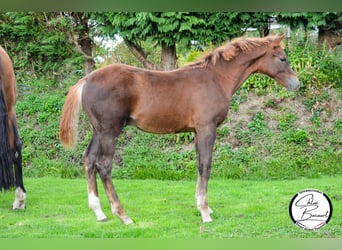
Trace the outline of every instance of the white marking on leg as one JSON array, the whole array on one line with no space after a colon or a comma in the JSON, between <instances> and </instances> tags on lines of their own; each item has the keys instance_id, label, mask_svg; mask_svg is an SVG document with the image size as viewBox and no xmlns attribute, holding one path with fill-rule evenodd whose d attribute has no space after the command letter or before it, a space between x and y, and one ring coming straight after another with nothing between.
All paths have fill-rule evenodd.
<instances>
[{"instance_id":1,"label":"white marking on leg","mask_svg":"<svg viewBox=\"0 0 342 250\"><path fill-rule=\"evenodd\" d=\"M203 196L199 195L197 195L197 204L198 210L199 210L201 214L202 220L204 223L211 222L212 222L212 220L210 216L210 213L212 213L212 210L206 205L205 198Z\"/></svg>"},{"instance_id":2,"label":"white marking on leg","mask_svg":"<svg viewBox=\"0 0 342 250\"><path fill-rule=\"evenodd\" d=\"M98 197L92 192L88 194L88 198L89 208L91 208L94 212L96 216L98 221L106 221L107 219L101 208L100 201Z\"/></svg>"},{"instance_id":3,"label":"white marking on leg","mask_svg":"<svg viewBox=\"0 0 342 250\"><path fill-rule=\"evenodd\" d=\"M26 194L20 187L16 187L18 188L15 191L15 199L13 203L12 207L13 211L15 209L24 209L26 205Z\"/></svg>"},{"instance_id":4,"label":"white marking on leg","mask_svg":"<svg viewBox=\"0 0 342 250\"><path fill-rule=\"evenodd\" d=\"M200 186L200 177L198 176L197 180L195 197L197 202L197 207L201 214L202 220L204 222L212 222L210 215L210 214L214 212L211 210L207 204L205 196L202 193L201 195Z\"/></svg>"},{"instance_id":5,"label":"white marking on leg","mask_svg":"<svg viewBox=\"0 0 342 250\"><path fill-rule=\"evenodd\" d=\"M111 208L113 215L117 216L121 219L123 223L127 225L130 224L134 223L133 220L126 215L125 214L121 215L118 213L118 209L115 205L111 203Z\"/></svg>"}]
</instances>

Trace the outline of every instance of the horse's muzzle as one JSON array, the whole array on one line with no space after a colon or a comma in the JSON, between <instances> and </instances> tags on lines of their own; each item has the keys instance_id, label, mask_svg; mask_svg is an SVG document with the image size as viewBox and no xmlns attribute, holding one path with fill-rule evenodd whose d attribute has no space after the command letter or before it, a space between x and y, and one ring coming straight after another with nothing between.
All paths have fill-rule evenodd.
<instances>
[{"instance_id":1,"label":"horse's muzzle","mask_svg":"<svg viewBox=\"0 0 342 250\"><path fill-rule=\"evenodd\" d=\"M297 77L295 76L291 76L291 77L287 79L286 84L287 90L291 91L295 91L299 89L300 85L300 83Z\"/></svg>"}]
</instances>

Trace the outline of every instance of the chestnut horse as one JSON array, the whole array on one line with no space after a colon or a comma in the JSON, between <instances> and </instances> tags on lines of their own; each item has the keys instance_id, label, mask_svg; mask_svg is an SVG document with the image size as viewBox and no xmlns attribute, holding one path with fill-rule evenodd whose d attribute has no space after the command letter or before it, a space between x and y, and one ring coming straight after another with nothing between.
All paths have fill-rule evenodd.
<instances>
[{"instance_id":1,"label":"chestnut horse","mask_svg":"<svg viewBox=\"0 0 342 250\"><path fill-rule=\"evenodd\" d=\"M12 208L15 209L24 209L26 200L26 191L24 187L22 173L22 166L21 143L18 133L16 115L14 107L16 102L16 82L12 62L5 50L0 45L0 191L3 189L9 189L15 186L16 187L15 194L15 199Z\"/></svg>"},{"instance_id":2,"label":"chestnut horse","mask_svg":"<svg viewBox=\"0 0 342 250\"><path fill-rule=\"evenodd\" d=\"M263 73L275 79L289 90L295 90L299 88L299 82L295 72L291 68L282 46L283 35L263 38L239 38L216 49L198 61L176 70L165 72L145 70L121 64L112 64L97 70L82 79L70 89L65 102L60 123L60 139L63 145L70 148L74 146L77 135L78 112L81 106L88 117L93 128L93 136L84 154L84 159L87 182L89 207L94 211L98 221L105 221L106 217L101 208L96 181L96 174L99 174L110 202L112 213L120 218L125 225L133 222L125 213L119 200L111 179L112 162L117 140L123 128L127 125L132 125L144 131L157 134L184 132L194 132L197 157L198 174L196 192L197 206L201 214L203 222L212 222L211 216L212 210L208 207L207 190L208 180L210 175L213 147L216 136L216 127L222 123L227 115L228 107L233 94L252 73Z\"/></svg>"}]
</instances>

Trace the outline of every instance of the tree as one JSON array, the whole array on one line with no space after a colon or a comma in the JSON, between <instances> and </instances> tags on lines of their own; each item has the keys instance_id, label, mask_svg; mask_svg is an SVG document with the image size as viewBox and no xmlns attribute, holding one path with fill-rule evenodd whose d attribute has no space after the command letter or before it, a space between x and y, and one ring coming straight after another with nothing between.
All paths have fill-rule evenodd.
<instances>
[{"instance_id":1,"label":"tree","mask_svg":"<svg viewBox=\"0 0 342 250\"><path fill-rule=\"evenodd\" d=\"M73 45L68 41L68 37L64 32L60 32L60 27L62 23L53 21L59 18L59 13L48 12L50 13L39 12L35 13L31 12L25 13L17 12L1 13L0 16L0 42L2 45L9 53L13 59L15 69L24 72L29 71L31 75L39 75L48 72L53 74L59 71L59 70L62 65L65 67L64 61L69 58L73 51Z\"/></svg>"},{"instance_id":2,"label":"tree","mask_svg":"<svg viewBox=\"0 0 342 250\"><path fill-rule=\"evenodd\" d=\"M94 44L93 39L95 27L90 20L91 14L87 13L73 12L29 12L25 13L17 12L0 13L0 42L14 58L15 63L15 67L25 70L29 69L31 75L49 74L57 75L62 71L62 68L67 69L66 65L74 64L78 67L80 55L82 57L84 66L84 73L88 75L94 68Z\"/></svg>"},{"instance_id":3,"label":"tree","mask_svg":"<svg viewBox=\"0 0 342 250\"><path fill-rule=\"evenodd\" d=\"M186 13L166 12L140 12L136 13L132 12L122 12L118 13L103 13L103 23L102 30L110 36L118 33L123 38L125 43L130 50L144 66L145 68L152 69L157 69L170 70L176 68L177 59L176 54L176 43L179 42L189 43L190 39L195 31L194 27L201 24L203 20L193 15L192 16ZM156 65L148 59L148 55L146 54L141 46L141 41L145 41L148 40L156 44L161 47L161 67Z\"/></svg>"},{"instance_id":4,"label":"tree","mask_svg":"<svg viewBox=\"0 0 342 250\"><path fill-rule=\"evenodd\" d=\"M319 32L318 33L318 43L321 45L323 45L326 41L330 49L335 49L336 45L342 44L342 13L336 13L326 12L321 15L313 15L313 17L318 17L317 24Z\"/></svg>"},{"instance_id":5,"label":"tree","mask_svg":"<svg viewBox=\"0 0 342 250\"><path fill-rule=\"evenodd\" d=\"M294 13L278 13L277 18L280 23L286 24L293 28L299 28L300 26L304 27L306 35L306 40L308 37L308 30L318 29L318 42L321 46L326 42L330 49L334 49L337 45L342 43L342 18L341 13L337 12L312 12Z\"/></svg>"},{"instance_id":6,"label":"tree","mask_svg":"<svg viewBox=\"0 0 342 250\"><path fill-rule=\"evenodd\" d=\"M117 13L98 13L95 17L96 21L100 23L100 30L105 34L112 37L117 33L124 39L125 43L130 50L144 66L145 68L152 69L170 70L177 67L177 54L176 49L178 45L189 46L195 41L201 44L219 44L230 38L242 35L250 24L250 15L242 13L216 13L194 12L121 12ZM159 65L149 60L149 56L144 50L140 43L143 41L149 41L155 44L161 48L161 57Z\"/></svg>"},{"instance_id":7,"label":"tree","mask_svg":"<svg viewBox=\"0 0 342 250\"><path fill-rule=\"evenodd\" d=\"M75 45L76 50L82 54L84 58L84 74L86 75L93 71L95 66L94 55L94 50L95 46L93 38L94 36L95 23L92 25L91 18L91 13L73 12L62 12L63 17L67 19L69 23L65 28L64 32L69 35L69 38Z\"/></svg>"}]
</instances>

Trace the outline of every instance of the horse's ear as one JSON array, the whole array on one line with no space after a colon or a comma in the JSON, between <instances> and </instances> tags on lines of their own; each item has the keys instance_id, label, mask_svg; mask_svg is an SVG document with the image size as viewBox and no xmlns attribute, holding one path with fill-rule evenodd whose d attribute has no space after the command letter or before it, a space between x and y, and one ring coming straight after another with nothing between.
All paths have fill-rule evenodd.
<instances>
[{"instance_id":1,"label":"horse's ear","mask_svg":"<svg viewBox=\"0 0 342 250\"><path fill-rule=\"evenodd\" d=\"M282 41L285 37L285 33L281 33L283 34L278 35L281 39Z\"/></svg>"},{"instance_id":2,"label":"horse's ear","mask_svg":"<svg viewBox=\"0 0 342 250\"><path fill-rule=\"evenodd\" d=\"M272 42L272 45L275 47L281 45L281 41L284 39L285 35L285 33L283 33L283 34L275 36Z\"/></svg>"}]
</instances>

